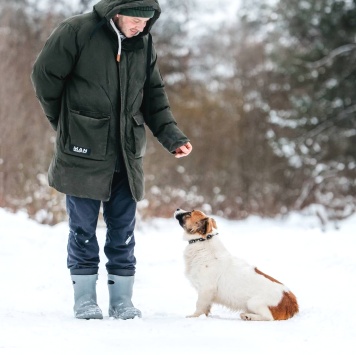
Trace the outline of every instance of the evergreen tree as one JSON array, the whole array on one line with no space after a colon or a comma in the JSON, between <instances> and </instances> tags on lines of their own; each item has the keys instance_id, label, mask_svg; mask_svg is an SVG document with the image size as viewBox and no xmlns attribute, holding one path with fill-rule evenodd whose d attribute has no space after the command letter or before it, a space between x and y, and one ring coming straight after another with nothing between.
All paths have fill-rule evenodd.
<instances>
[{"instance_id":1,"label":"evergreen tree","mask_svg":"<svg viewBox=\"0 0 356 355\"><path fill-rule=\"evenodd\" d=\"M290 174L297 174L299 182L295 187L299 189L298 197L294 208L301 208L312 203L323 204L329 211L331 218L342 218L354 210L355 203L356 175L356 121L355 117L356 107L356 68L354 64L356 59L356 1L314 0L305 1L292 0L279 2L276 8L276 18L274 22L274 29L269 36L269 40L275 44L269 55L275 65L274 78L279 81L278 88L284 88L281 93L287 99L281 108L270 101L270 120L274 125L274 133L277 139L273 142L275 153L288 158Z\"/></svg>"}]
</instances>

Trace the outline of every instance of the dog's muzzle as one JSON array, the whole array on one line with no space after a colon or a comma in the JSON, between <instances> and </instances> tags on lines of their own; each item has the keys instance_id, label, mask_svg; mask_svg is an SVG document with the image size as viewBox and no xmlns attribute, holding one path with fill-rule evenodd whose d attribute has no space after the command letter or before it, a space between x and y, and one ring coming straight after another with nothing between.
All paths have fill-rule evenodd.
<instances>
[{"instance_id":1,"label":"dog's muzzle","mask_svg":"<svg viewBox=\"0 0 356 355\"><path fill-rule=\"evenodd\" d=\"M179 222L182 227L183 227L184 223L184 221L183 220L185 215L189 214L189 212L181 209L177 209L174 213L174 218L176 218Z\"/></svg>"},{"instance_id":2,"label":"dog's muzzle","mask_svg":"<svg viewBox=\"0 0 356 355\"><path fill-rule=\"evenodd\" d=\"M183 210L178 208L174 213L174 216L177 220L178 218L178 216L182 214L187 213L187 211Z\"/></svg>"}]
</instances>

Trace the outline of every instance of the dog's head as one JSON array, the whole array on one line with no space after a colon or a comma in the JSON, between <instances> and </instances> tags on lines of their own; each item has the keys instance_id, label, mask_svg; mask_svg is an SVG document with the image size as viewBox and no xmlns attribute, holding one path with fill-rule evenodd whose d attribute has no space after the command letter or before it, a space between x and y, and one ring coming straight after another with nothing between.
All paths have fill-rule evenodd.
<instances>
[{"instance_id":1,"label":"dog's head","mask_svg":"<svg viewBox=\"0 0 356 355\"><path fill-rule=\"evenodd\" d=\"M202 212L198 210L194 210L190 212L181 209L177 209L174 214L174 216L179 222L179 223L187 234L188 240L192 238L189 238L189 236L199 235L199 238L205 238L212 233L213 229L218 228L214 219L207 216Z\"/></svg>"}]
</instances>

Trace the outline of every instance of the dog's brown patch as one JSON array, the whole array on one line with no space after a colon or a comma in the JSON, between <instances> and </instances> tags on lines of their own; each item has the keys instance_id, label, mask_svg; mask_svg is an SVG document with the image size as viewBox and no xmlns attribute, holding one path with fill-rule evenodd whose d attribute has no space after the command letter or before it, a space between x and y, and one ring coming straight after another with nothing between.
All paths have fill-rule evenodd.
<instances>
[{"instance_id":1,"label":"dog's brown patch","mask_svg":"<svg viewBox=\"0 0 356 355\"><path fill-rule=\"evenodd\" d=\"M273 307L269 307L270 310L275 321L276 320L285 320L290 318L294 315L299 312L299 308L296 297L293 293L289 291L290 292L284 292L281 300L279 304L278 305Z\"/></svg>"},{"instance_id":2,"label":"dog's brown patch","mask_svg":"<svg viewBox=\"0 0 356 355\"><path fill-rule=\"evenodd\" d=\"M275 282L281 284L282 284L282 283L270 276L264 273L255 267L255 271L256 273L261 275L265 277L273 282Z\"/></svg>"},{"instance_id":3,"label":"dog's brown patch","mask_svg":"<svg viewBox=\"0 0 356 355\"><path fill-rule=\"evenodd\" d=\"M209 218L202 212L197 210L193 210L190 214L190 219L191 223L196 223L206 218Z\"/></svg>"},{"instance_id":4,"label":"dog's brown patch","mask_svg":"<svg viewBox=\"0 0 356 355\"><path fill-rule=\"evenodd\" d=\"M204 237L205 236L213 231L213 228L217 228L216 221L212 218L207 217L203 212L194 210L188 214L184 219L184 223L186 230L192 234L198 233Z\"/></svg>"},{"instance_id":5,"label":"dog's brown patch","mask_svg":"<svg viewBox=\"0 0 356 355\"><path fill-rule=\"evenodd\" d=\"M298 314L299 308L296 297L291 291L283 293L283 297L278 305L273 307L269 307L270 310L275 321L276 320L285 320L291 318L296 312ZM273 282L277 283L282 284L282 283L270 276L260 271L259 269L255 268L255 272L265 277Z\"/></svg>"}]
</instances>

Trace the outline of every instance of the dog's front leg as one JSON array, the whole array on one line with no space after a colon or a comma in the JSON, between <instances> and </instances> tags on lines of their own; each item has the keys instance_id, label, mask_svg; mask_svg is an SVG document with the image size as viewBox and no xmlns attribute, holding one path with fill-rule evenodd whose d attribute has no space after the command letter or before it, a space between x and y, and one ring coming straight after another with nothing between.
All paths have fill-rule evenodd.
<instances>
[{"instance_id":1,"label":"dog's front leg","mask_svg":"<svg viewBox=\"0 0 356 355\"><path fill-rule=\"evenodd\" d=\"M207 316L209 315L213 301L213 294L214 294L212 290L203 290L205 291L200 290L198 293L198 298L196 304L196 309L194 313L192 315L188 315L187 318L194 317L198 317L203 314Z\"/></svg>"}]
</instances>

